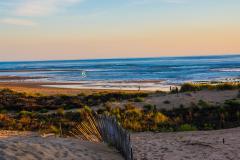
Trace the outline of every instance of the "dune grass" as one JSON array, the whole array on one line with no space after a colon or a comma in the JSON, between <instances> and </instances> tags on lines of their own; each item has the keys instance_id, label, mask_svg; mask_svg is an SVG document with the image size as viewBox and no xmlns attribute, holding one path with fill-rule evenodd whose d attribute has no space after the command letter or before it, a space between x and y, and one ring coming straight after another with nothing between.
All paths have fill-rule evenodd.
<instances>
[{"instance_id":1,"label":"dune grass","mask_svg":"<svg viewBox=\"0 0 240 160\"><path fill-rule=\"evenodd\" d=\"M180 92L196 91L205 90L227 90L240 89L240 83L239 83L227 82L229 83L225 83L211 84L206 84L196 83L198 84L192 83L186 83L181 86Z\"/></svg>"},{"instance_id":2,"label":"dune grass","mask_svg":"<svg viewBox=\"0 0 240 160\"><path fill-rule=\"evenodd\" d=\"M103 139L100 133L96 119L93 114L91 110L85 108L80 110L81 115L84 116L84 120L80 121L82 122L77 122L74 127L73 127L69 133L73 136L80 139L89 141L94 142L98 142L98 143L103 141Z\"/></svg>"},{"instance_id":3,"label":"dune grass","mask_svg":"<svg viewBox=\"0 0 240 160\"><path fill-rule=\"evenodd\" d=\"M135 98L139 97L143 98L148 95L142 94L109 94L85 96L86 95L68 96L64 95L52 96L39 96L35 97L13 92L9 90L2 90L0 93L0 129L17 130L24 130L46 132L52 132L59 134L69 135L69 131L73 129L77 124L78 132L87 133L90 131L94 130L94 121L90 115L90 117L85 113L92 113L91 106L86 104L108 104L107 102L113 98L119 101L130 98L133 102ZM99 109L96 113L116 117L119 123L126 129L134 131L172 131L195 130L204 130L228 128L240 126L240 98L235 98L237 99L228 100L222 105L211 105L206 102L201 100L197 103L192 103L191 107L186 108L182 105L177 108L169 110L158 110L155 105L147 104L141 109L130 103L126 104L124 108L114 107L107 105L103 109ZM67 105L78 110L68 111ZM97 133L94 132L95 138L92 137L93 141L97 137ZM161 105L168 105L167 101ZM53 112L49 113L47 112L51 109ZM77 133L75 129L75 134Z\"/></svg>"}]
</instances>

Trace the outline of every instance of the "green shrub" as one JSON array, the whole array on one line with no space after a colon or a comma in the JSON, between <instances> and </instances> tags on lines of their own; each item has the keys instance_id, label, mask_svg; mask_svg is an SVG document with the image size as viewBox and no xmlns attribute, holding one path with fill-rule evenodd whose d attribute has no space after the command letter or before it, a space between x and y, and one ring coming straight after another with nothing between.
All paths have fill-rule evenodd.
<instances>
[{"instance_id":1,"label":"green shrub","mask_svg":"<svg viewBox=\"0 0 240 160\"><path fill-rule=\"evenodd\" d=\"M113 97L108 100L111 102L116 102L117 101L116 98Z\"/></svg>"},{"instance_id":2,"label":"green shrub","mask_svg":"<svg viewBox=\"0 0 240 160\"><path fill-rule=\"evenodd\" d=\"M84 106L84 108L83 109L89 113L93 112L92 111L92 109L88 106Z\"/></svg>"},{"instance_id":3,"label":"green shrub","mask_svg":"<svg viewBox=\"0 0 240 160\"><path fill-rule=\"evenodd\" d=\"M157 94L161 94L165 95L166 93L166 92L158 90L154 92Z\"/></svg>"},{"instance_id":4,"label":"green shrub","mask_svg":"<svg viewBox=\"0 0 240 160\"><path fill-rule=\"evenodd\" d=\"M240 121L240 111L237 111L236 114L238 121Z\"/></svg>"},{"instance_id":5,"label":"green shrub","mask_svg":"<svg viewBox=\"0 0 240 160\"><path fill-rule=\"evenodd\" d=\"M197 91L204 90L208 89L206 90L214 90L212 89L221 90L231 90L240 88L240 83L233 83L229 82L227 83L211 84L200 84L186 83L181 86L181 88L180 92Z\"/></svg>"},{"instance_id":6,"label":"green shrub","mask_svg":"<svg viewBox=\"0 0 240 160\"><path fill-rule=\"evenodd\" d=\"M166 129L164 126L163 128L159 128L158 131L161 132L174 132L174 129L170 127L171 128L166 127Z\"/></svg>"},{"instance_id":7,"label":"green shrub","mask_svg":"<svg viewBox=\"0 0 240 160\"><path fill-rule=\"evenodd\" d=\"M38 112L41 113L47 113L49 111L46 109L42 109Z\"/></svg>"},{"instance_id":8,"label":"green shrub","mask_svg":"<svg viewBox=\"0 0 240 160\"><path fill-rule=\"evenodd\" d=\"M186 83L182 85L180 91L181 92L194 91L199 91L200 90L199 86L191 83Z\"/></svg>"},{"instance_id":9,"label":"green shrub","mask_svg":"<svg viewBox=\"0 0 240 160\"><path fill-rule=\"evenodd\" d=\"M64 115L65 111L64 112L64 108L58 108L57 110L57 114L60 115Z\"/></svg>"},{"instance_id":10,"label":"green shrub","mask_svg":"<svg viewBox=\"0 0 240 160\"><path fill-rule=\"evenodd\" d=\"M202 100L199 100L198 103L199 106L203 108L207 108L211 106L206 102Z\"/></svg>"},{"instance_id":11,"label":"green shrub","mask_svg":"<svg viewBox=\"0 0 240 160\"><path fill-rule=\"evenodd\" d=\"M183 124L179 126L178 131L195 131L198 129L194 126L189 124Z\"/></svg>"},{"instance_id":12,"label":"green shrub","mask_svg":"<svg viewBox=\"0 0 240 160\"><path fill-rule=\"evenodd\" d=\"M6 114L7 112L8 111L4 109L0 109L0 114Z\"/></svg>"},{"instance_id":13,"label":"green shrub","mask_svg":"<svg viewBox=\"0 0 240 160\"><path fill-rule=\"evenodd\" d=\"M136 97L134 100L134 102L144 102L144 98L140 97Z\"/></svg>"},{"instance_id":14,"label":"green shrub","mask_svg":"<svg viewBox=\"0 0 240 160\"><path fill-rule=\"evenodd\" d=\"M21 115L25 116L30 115L30 116L34 114L33 113L28 111L21 111L20 110L19 115Z\"/></svg>"},{"instance_id":15,"label":"green shrub","mask_svg":"<svg viewBox=\"0 0 240 160\"><path fill-rule=\"evenodd\" d=\"M233 107L239 107L240 105L240 100L226 100L225 103L225 105Z\"/></svg>"},{"instance_id":16,"label":"green shrub","mask_svg":"<svg viewBox=\"0 0 240 160\"><path fill-rule=\"evenodd\" d=\"M210 124L205 123L204 126L204 130L213 130L215 128Z\"/></svg>"},{"instance_id":17,"label":"green shrub","mask_svg":"<svg viewBox=\"0 0 240 160\"><path fill-rule=\"evenodd\" d=\"M234 83L224 83L216 85L216 89L221 90L228 90L237 89L238 87L238 85Z\"/></svg>"},{"instance_id":18,"label":"green shrub","mask_svg":"<svg viewBox=\"0 0 240 160\"><path fill-rule=\"evenodd\" d=\"M53 125L51 125L50 128L50 132L51 132L57 135L60 135L60 129L57 127Z\"/></svg>"},{"instance_id":19,"label":"green shrub","mask_svg":"<svg viewBox=\"0 0 240 160\"><path fill-rule=\"evenodd\" d=\"M135 106L133 104L129 103L125 104L124 108L125 106L125 110L128 110L135 109Z\"/></svg>"},{"instance_id":20,"label":"green shrub","mask_svg":"<svg viewBox=\"0 0 240 160\"><path fill-rule=\"evenodd\" d=\"M156 105L147 104L143 106L144 110L150 112L148 111L152 111L156 110Z\"/></svg>"}]
</instances>

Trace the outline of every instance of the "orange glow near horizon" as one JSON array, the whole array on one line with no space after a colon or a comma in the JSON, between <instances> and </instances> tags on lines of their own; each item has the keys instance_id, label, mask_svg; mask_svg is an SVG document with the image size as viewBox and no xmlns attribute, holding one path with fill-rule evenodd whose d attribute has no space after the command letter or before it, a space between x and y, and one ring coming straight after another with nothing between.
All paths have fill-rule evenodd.
<instances>
[{"instance_id":1,"label":"orange glow near horizon","mask_svg":"<svg viewBox=\"0 0 240 160\"><path fill-rule=\"evenodd\" d=\"M73 35L51 36L43 37L45 36L38 36L38 38L32 37L19 37L0 39L1 48L1 52L5 52L9 54L21 54L23 58L27 56L30 59L38 58L39 59L68 59L91 58L123 57L142 57L163 56L200 55L215 54L240 53L240 31L231 29L227 33L222 30L211 30L171 31L144 33L131 33L123 35L109 35L105 37L92 37L88 38L74 37Z\"/></svg>"},{"instance_id":2,"label":"orange glow near horizon","mask_svg":"<svg viewBox=\"0 0 240 160\"><path fill-rule=\"evenodd\" d=\"M122 57L150 57L196 55L225 54L240 54L240 13L239 9L240 1L231 2L223 0L215 0L211 1L204 0L200 2L191 0L178 2L176 1L144 1L141 3L134 3L129 1L123 2L118 2L110 0L108 4L95 4L95 8L101 8L102 12L94 8L89 0L59 1L39 1L38 6L41 5L41 10L33 10L36 4L26 0L22 0L21 3L13 0L13 3L0 3L0 6L7 7L5 11L0 10L0 61L11 60L36 60L59 59L109 58ZM93 11L89 13L86 7L91 8ZM65 6L69 6L68 10Z\"/></svg>"}]
</instances>

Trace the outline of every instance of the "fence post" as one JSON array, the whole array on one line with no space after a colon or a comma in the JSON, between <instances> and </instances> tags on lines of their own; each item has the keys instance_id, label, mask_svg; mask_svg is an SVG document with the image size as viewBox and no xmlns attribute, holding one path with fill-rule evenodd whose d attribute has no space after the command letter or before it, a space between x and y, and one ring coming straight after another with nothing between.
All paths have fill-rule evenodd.
<instances>
[{"instance_id":1,"label":"fence post","mask_svg":"<svg viewBox=\"0 0 240 160\"><path fill-rule=\"evenodd\" d=\"M60 132L60 136L61 138L63 134L62 133L62 126L60 121L59 126Z\"/></svg>"},{"instance_id":2,"label":"fence post","mask_svg":"<svg viewBox=\"0 0 240 160\"><path fill-rule=\"evenodd\" d=\"M97 116L97 124L101 134L103 138L103 141L114 146L124 157L127 160L132 160L134 159L133 152L131 145L130 133L119 125L117 121L116 117L109 117L105 115L103 116Z\"/></svg>"}]
</instances>

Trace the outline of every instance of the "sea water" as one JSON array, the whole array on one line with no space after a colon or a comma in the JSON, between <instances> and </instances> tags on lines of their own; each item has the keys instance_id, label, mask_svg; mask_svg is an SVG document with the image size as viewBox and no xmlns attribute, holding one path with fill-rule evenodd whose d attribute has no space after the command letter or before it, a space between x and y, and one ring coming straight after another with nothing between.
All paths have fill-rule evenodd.
<instances>
[{"instance_id":1,"label":"sea water","mask_svg":"<svg viewBox=\"0 0 240 160\"><path fill-rule=\"evenodd\" d=\"M178 84L186 82L213 81L228 81L237 80L240 76L240 55L223 55L219 56L209 56L167 57L145 58L133 58L111 59L100 59L78 60L45 61L15 62L0 62L0 76L15 76L44 77L38 81L80 83L81 85L64 86L70 88L115 88L136 88L140 85L144 88L156 88L156 86L161 86L161 87L173 84Z\"/></svg>"}]
</instances>

